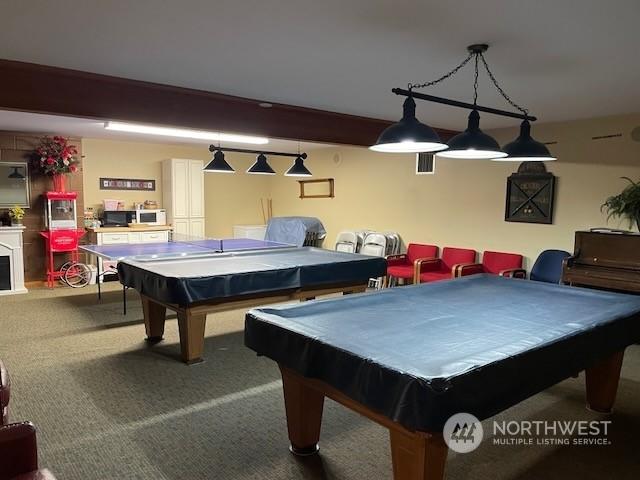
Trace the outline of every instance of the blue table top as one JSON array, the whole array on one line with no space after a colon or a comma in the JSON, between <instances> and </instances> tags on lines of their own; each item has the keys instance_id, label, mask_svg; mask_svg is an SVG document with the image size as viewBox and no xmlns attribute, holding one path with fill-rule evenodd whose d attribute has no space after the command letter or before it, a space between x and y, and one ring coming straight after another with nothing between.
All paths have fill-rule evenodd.
<instances>
[{"instance_id":1,"label":"blue table top","mask_svg":"<svg viewBox=\"0 0 640 480\"><path fill-rule=\"evenodd\" d=\"M232 239L208 239L188 241L153 243L106 245L84 245L79 247L81 251L98 256L106 260L112 261L128 259L135 259L139 260L165 258L178 258L192 256L212 255L225 252L235 252L284 248L292 248L293 246L285 243L250 239L234 238Z\"/></svg>"}]
</instances>

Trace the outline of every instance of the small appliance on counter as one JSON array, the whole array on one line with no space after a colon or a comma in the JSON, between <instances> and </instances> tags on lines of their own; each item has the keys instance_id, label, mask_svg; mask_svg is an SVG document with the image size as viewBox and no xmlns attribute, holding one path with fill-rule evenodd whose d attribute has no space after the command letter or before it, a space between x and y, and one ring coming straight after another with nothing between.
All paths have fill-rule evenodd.
<instances>
[{"instance_id":1,"label":"small appliance on counter","mask_svg":"<svg viewBox=\"0 0 640 480\"><path fill-rule=\"evenodd\" d=\"M135 214L132 223L142 224L147 225L153 225L162 226L166 225L167 218L166 217L166 210L162 209L145 209L139 210L135 210Z\"/></svg>"},{"instance_id":2,"label":"small appliance on counter","mask_svg":"<svg viewBox=\"0 0 640 480\"><path fill-rule=\"evenodd\" d=\"M136 210L104 210L102 216L102 227L127 227L129 224L134 222L136 218Z\"/></svg>"}]
</instances>

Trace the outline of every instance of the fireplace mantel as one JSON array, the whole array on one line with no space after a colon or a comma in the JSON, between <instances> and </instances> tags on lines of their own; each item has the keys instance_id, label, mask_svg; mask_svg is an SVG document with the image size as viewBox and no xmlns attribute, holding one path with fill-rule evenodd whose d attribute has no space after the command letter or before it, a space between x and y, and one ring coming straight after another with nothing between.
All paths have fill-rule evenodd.
<instances>
[{"instance_id":1,"label":"fireplace mantel","mask_svg":"<svg viewBox=\"0 0 640 480\"><path fill-rule=\"evenodd\" d=\"M10 289L4 289L0 290L0 295L5 295L23 293L28 293L24 285L24 269L23 246L23 236L24 226L16 226L6 227L0 226L0 257L9 257L9 265Z\"/></svg>"}]
</instances>

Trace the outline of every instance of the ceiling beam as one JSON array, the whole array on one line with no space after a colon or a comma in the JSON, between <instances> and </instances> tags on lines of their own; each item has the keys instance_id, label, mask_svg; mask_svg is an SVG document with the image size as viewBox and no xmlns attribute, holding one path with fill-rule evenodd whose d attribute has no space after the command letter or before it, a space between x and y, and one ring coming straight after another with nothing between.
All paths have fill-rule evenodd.
<instances>
[{"instance_id":1,"label":"ceiling beam","mask_svg":"<svg viewBox=\"0 0 640 480\"><path fill-rule=\"evenodd\" d=\"M259 107L260 100L256 100L210 92L36 64L0 59L0 109L4 109L105 120L114 120L265 136L275 138L328 143L368 146L374 144L379 134L390 125L389 121L274 103L271 108ZM436 130L446 139L456 132Z\"/></svg>"}]
</instances>

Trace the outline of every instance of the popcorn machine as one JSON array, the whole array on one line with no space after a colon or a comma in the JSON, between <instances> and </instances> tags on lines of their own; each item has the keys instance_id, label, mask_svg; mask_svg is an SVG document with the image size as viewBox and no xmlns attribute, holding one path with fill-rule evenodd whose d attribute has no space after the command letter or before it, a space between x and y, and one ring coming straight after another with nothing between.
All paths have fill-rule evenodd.
<instances>
[{"instance_id":1,"label":"popcorn machine","mask_svg":"<svg viewBox=\"0 0 640 480\"><path fill-rule=\"evenodd\" d=\"M55 279L62 279L68 286L84 286L90 280L90 272L86 266L79 263L78 255L78 246L80 238L85 234L85 230L77 228L76 206L77 192L46 192L44 196L46 201L45 210L45 222L47 230L40 233L46 240L47 270L47 284L52 289ZM54 258L56 253L70 253L71 261L67 262L57 271L54 266Z\"/></svg>"},{"instance_id":2,"label":"popcorn machine","mask_svg":"<svg viewBox=\"0 0 640 480\"><path fill-rule=\"evenodd\" d=\"M46 202L45 209L45 223L47 230L69 229L73 230L77 229L76 208L77 192L45 192L45 198Z\"/></svg>"}]
</instances>

